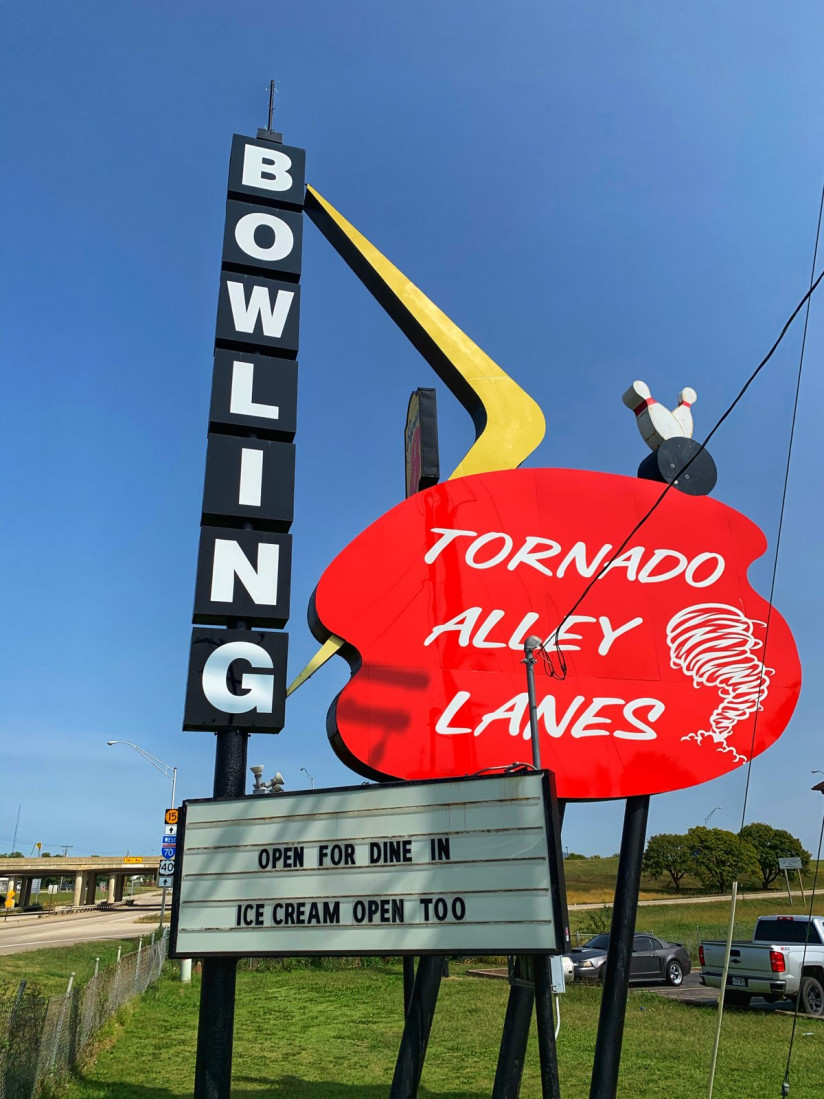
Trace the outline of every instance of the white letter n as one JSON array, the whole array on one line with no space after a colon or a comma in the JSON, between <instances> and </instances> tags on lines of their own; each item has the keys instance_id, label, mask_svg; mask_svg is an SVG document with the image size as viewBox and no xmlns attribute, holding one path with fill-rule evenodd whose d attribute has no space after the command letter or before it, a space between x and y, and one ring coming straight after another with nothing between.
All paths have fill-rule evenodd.
<instances>
[{"instance_id":1,"label":"white letter n","mask_svg":"<svg viewBox=\"0 0 824 1099\"><path fill-rule=\"evenodd\" d=\"M258 547L257 569L249 560L237 541L226 539L215 539L214 548L211 593L211 602L233 602L236 577L241 582L256 605L273 605L277 603L277 595L279 564L279 544L260 543Z\"/></svg>"}]
</instances>

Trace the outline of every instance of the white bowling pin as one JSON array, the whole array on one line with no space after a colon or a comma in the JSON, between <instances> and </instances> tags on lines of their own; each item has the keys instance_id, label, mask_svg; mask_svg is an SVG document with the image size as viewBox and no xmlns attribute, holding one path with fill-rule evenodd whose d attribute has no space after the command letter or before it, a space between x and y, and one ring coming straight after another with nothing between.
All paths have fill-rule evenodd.
<instances>
[{"instance_id":1,"label":"white bowling pin","mask_svg":"<svg viewBox=\"0 0 824 1099\"><path fill-rule=\"evenodd\" d=\"M697 401L697 394L692 388L686 387L678 394L678 406L673 411L673 415L681 427L683 436L692 439L694 431L693 415L691 411L691 406Z\"/></svg>"},{"instance_id":2,"label":"white bowling pin","mask_svg":"<svg viewBox=\"0 0 824 1099\"><path fill-rule=\"evenodd\" d=\"M684 434L681 426L674 414L652 398L650 389L644 382L637 380L624 393L622 399L625 404L634 411L638 427L643 439L654 452L666 439Z\"/></svg>"}]
</instances>

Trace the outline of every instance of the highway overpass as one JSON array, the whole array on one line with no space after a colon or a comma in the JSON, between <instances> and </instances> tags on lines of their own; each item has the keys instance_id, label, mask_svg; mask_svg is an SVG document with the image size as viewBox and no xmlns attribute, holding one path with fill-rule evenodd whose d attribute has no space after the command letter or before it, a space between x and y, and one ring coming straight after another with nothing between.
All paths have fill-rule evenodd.
<instances>
[{"instance_id":1,"label":"highway overpass","mask_svg":"<svg viewBox=\"0 0 824 1099\"><path fill-rule=\"evenodd\" d=\"M160 861L158 856L90 856L81 857L0 858L0 879L9 879L16 892L15 900L21 908L31 903L32 881L48 877L74 878L73 906L97 903L96 891L99 878L107 879L107 902L122 901L126 879L138 875L156 877Z\"/></svg>"}]
</instances>

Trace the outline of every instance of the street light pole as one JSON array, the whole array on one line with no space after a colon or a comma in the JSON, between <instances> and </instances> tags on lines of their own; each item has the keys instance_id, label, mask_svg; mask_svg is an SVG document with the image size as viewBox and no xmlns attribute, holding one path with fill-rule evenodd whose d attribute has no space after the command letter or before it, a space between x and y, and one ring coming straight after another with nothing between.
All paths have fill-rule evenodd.
<instances>
[{"instance_id":1,"label":"street light pole","mask_svg":"<svg viewBox=\"0 0 824 1099\"><path fill-rule=\"evenodd\" d=\"M312 775L308 771L304 766L298 769L305 774L310 779L311 789L314 789L315 781Z\"/></svg>"},{"instance_id":2,"label":"street light pole","mask_svg":"<svg viewBox=\"0 0 824 1099\"><path fill-rule=\"evenodd\" d=\"M119 744L131 747L157 770L172 782L171 802L171 808L175 808L177 772L177 767L167 764L135 743L122 740L110 740L106 742L110 746ZM162 886L161 895L160 930L162 931L166 908L167 888Z\"/></svg>"}]
</instances>

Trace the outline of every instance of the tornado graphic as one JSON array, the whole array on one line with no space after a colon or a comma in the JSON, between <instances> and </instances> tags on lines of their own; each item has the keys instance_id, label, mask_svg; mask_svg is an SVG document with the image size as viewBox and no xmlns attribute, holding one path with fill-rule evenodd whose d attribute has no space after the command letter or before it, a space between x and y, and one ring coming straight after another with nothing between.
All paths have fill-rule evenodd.
<instances>
[{"instance_id":1,"label":"tornado graphic","mask_svg":"<svg viewBox=\"0 0 824 1099\"><path fill-rule=\"evenodd\" d=\"M766 668L755 652L764 646L754 635L755 627L765 624L748 618L737 608L723 603L704 603L685 608L670 620L666 629L672 667L681 670L692 679L695 687L707 686L717 689L721 701L709 719L710 729L687 733L681 740L694 740L700 744L709 737L719 751L734 753L737 762L746 762L746 757L735 749L729 740L735 726L745 718L761 709L774 669Z\"/></svg>"}]
</instances>

